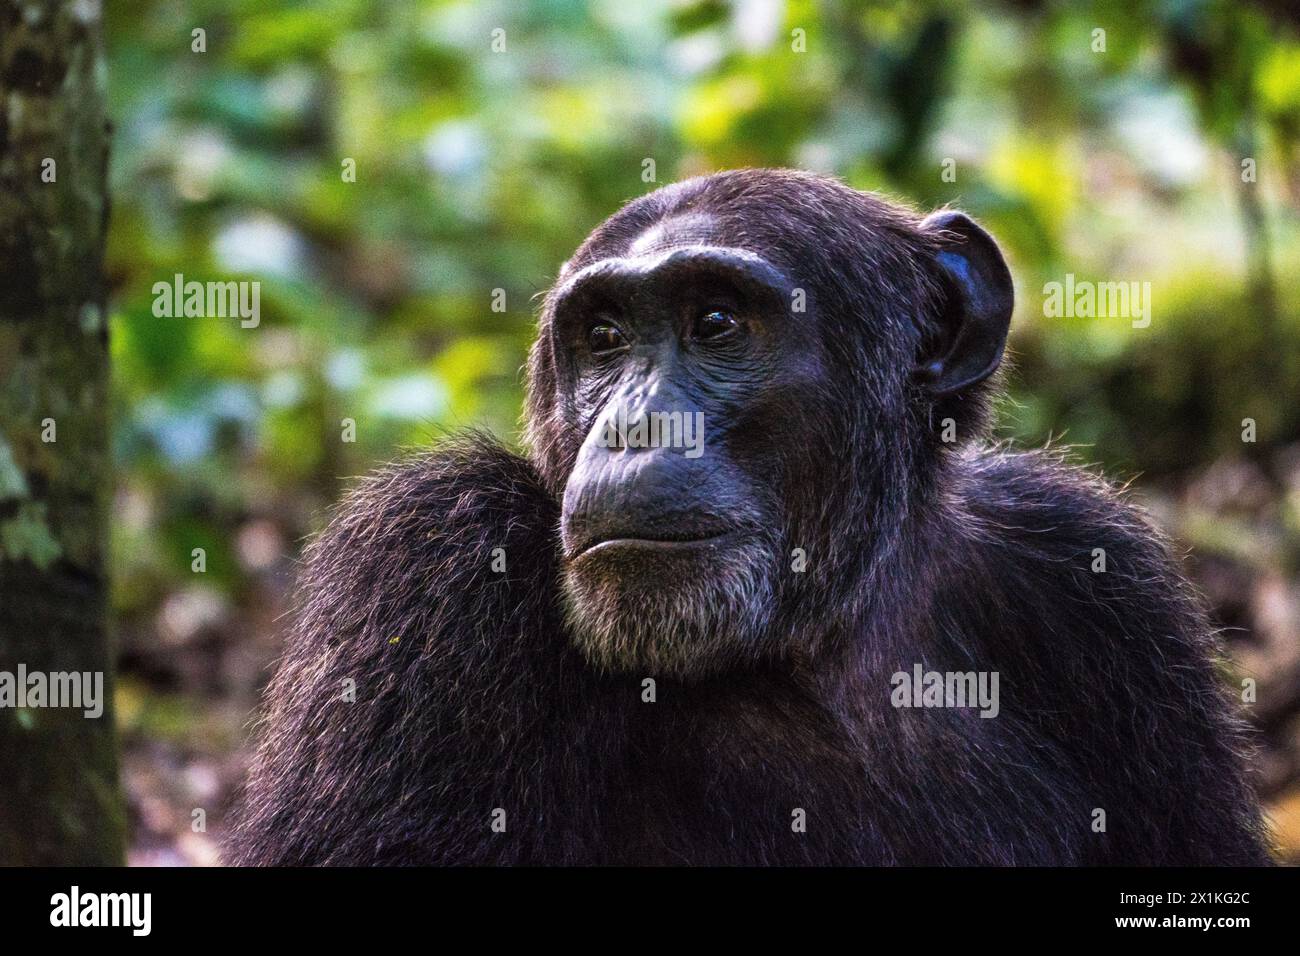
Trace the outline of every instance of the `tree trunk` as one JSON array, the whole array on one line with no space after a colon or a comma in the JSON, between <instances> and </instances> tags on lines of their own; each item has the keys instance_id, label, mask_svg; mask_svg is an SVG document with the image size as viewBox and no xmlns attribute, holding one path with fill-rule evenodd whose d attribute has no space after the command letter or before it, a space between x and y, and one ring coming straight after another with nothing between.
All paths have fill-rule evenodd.
<instances>
[{"instance_id":1,"label":"tree trunk","mask_svg":"<svg viewBox=\"0 0 1300 956\"><path fill-rule=\"evenodd\" d=\"M110 489L107 334L102 267L107 220L106 179L108 140L100 3L94 0L0 0L0 864L113 864L122 862L125 824L118 782L107 624L106 523ZM35 706L31 695L15 688L21 665L28 674L89 674L84 690L94 692L94 675L101 674L103 715L88 718L85 706Z\"/></svg>"}]
</instances>

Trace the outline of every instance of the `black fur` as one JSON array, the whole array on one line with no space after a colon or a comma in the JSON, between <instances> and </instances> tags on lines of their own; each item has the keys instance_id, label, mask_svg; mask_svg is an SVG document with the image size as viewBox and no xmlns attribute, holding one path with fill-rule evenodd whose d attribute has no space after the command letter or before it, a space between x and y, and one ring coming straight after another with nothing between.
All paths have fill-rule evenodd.
<instances>
[{"instance_id":1,"label":"black fur","mask_svg":"<svg viewBox=\"0 0 1300 956\"><path fill-rule=\"evenodd\" d=\"M911 213L828 181L793 173L749 170L676 185L635 201L593 234L564 273L625 249L659 222L707 209L731 243L761 250L807 286L829 372L790 399L806 420L767 425L768 482L782 493L782 546L808 548L809 570L782 584L770 627L791 638L725 672L678 677L597 669L575 647L563 607L558 500L583 434L566 406L548 339L549 304L530 365L529 460L474 434L364 480L307 552L298 622L268 693L264 732L226 857L236 864L510 863L1247 864L1267 862L1256 802L1243 772L1242 733L1215 675L1213 633L1157 531L1105 484L1045 453L1013 454L981 441L988 386L955 397L929 398L905 377L945 294L928 262L937 241ZM919 662L926 670L999 672L1001 714L991 720L964 709L895 709L889 677ZM938 420L955 416L967 441L954 450L937 441ZM1106 549L1107 572L1092 572L1093 548ZM642 702L643 678L656 678L656 702ZM342 700L345 679L356 680L356 702ZM1093 832L1094 809L1105 810L1106 832ZM492 570L494 548L506 555L506 573ZM791 828L796 809L806 812L806 833ZM505 832L491 829L495 809L504 810Z\"/></svg>"}]
</instances>

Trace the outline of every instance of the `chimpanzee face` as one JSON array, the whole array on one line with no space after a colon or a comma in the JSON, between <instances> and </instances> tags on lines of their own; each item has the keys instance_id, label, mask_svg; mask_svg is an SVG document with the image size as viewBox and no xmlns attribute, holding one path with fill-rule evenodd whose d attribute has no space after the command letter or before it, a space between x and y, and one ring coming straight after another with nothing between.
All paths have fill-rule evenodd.
<instances>
[{"instance_id":1,"label":"chimpanzee face","mask_svg":"<svg viewBox=\"0 0 1300 956\"><path fill-rule=\"evenodd\" d=\"M776 593L778 546L783 537L780 490L770 484L771 463L753 459L765 442L764 421L783 404L794 401L818 366L815 341L790 312L794 284L781 270L754 251L713 241L706 224L696 220L658 225L632 243L626 254L601 259L565 278L554 298L553 332L557 371L574 426L585 435L563 492L562 533L566 587L580 640L592 658L610 664L635 660L651 670L701 670L712 658L732 656L763 630Z\"/></svg>"},{"instance_id":2,"label":"chimpanzee face","mask_svg":"<svg viewBox=\"0 0 1300 956\"><path fill-rule=\"evenodd\" d=\"M901 383L905 375L862 374L867 353L835 338L870 339L846 319L843 303L825 308L799 258L824 256L822 250L770 246L775 231L738 228L734 210L694 208L666 215L633 229L602 227L564 271L548 298L539 347L553 380L552 443L568 446L573 459L562 485L561 543L565 591L574 640L594 664L612 669L697 676L778 654L788 637L771 633L777 608L793 594L801 547L810 547L813 525L835 510L833 476L854 482L836 459L836 442L853 441L857 420L902 402L901 385L881 385L864 401L844 400L855 380ZM943 353L917 365L918 376L942 377L952 362ZM951 336L931 337L951 352Z\"/></svg>"}]
</instances>

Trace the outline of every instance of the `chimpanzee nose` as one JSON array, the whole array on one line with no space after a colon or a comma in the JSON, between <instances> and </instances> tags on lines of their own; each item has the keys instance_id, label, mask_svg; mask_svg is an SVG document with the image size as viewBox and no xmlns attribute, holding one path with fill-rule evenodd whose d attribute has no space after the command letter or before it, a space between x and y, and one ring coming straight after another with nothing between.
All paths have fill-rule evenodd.
<instances>
[{"instance_id":1,"label":"chimpanzee nose","mask_svg":"<svg viewBox=\"0 0 1300 956\"><path fill-rule=\"evenodd\" d=\"M573 554L602 541L624 538L667 541L700 539L720 532L724 517L714 487L716 479L704 456L703 413L652 403L653 391L629 392L627 403L611 403L586 437L564 491L562 539L566 553Z\"/></svg>"}]
</instances>

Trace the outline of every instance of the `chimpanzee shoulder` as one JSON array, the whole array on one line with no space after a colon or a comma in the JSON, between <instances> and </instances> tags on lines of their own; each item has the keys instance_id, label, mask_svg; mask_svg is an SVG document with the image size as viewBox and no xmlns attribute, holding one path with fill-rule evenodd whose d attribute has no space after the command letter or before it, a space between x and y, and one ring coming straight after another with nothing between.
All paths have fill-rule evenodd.
<instances>
[{"instance_id":1,"label":"chimpanzee shoulder","mask_svg":"<svg viewBox=\"0 0 1300 956\"><path fill-rule=\"evenodd\" d=\"M1075 763L1091 813L1104 810L1106 829L1091 846L1094 862L1197 863L1266 863L1254 794L1242 769L1247 737L1215 670L1223 662L1214 631L1167 540L1122 490L1050 452L970 451L955 462L953 488L965 513L964 542L955 544L948 557L959 585L947 592L949 606L942 614L952 630L979 631L982 645L1001 674L1004 710L1026 721Z\"/></svg>"},{"instance_id":2,"label":"chimpanzee shoulder","mask_svg":"<svg viewBox=\"0 0 1300 956\"><path fill-rule=\"evenodd\" d=\"M542 491L531 464L488 439L471 435L368 477L343 499L328 527L306 550L297 620L266 698L271 705L227 858L242 864L351 864L441 862L529 862L540 850L512 834L523 829L508 814L547 812L547 807L511 803L511 795L528 791L516 779L522 768L544 775L554 747L544 747L544 733L562 733L574 666L568 666L554 583L554 501ZM492 832L493 812L507 814L505 833Z\"/></svg>"},{"instance_id":3,"label":"chimpanzee shoulder","mask_svg":"<svg viewBox=\"0 0 1300 956\"><path fill-rule=\"evenodd\" d=\"M992 450L975 448L961 452L949 476L951 495L958 501L968 539L985 547L984 554L997 563L1008 586L1051 597L1053 584L1066 589L1058 598L1104 603L1142 597L1153 614L1178 615L1180 624L1198 623L1197 632L1205 632L1203 616L1167 539L1126 490L1069 461L1067 453L1059 451L1015 452L1001 448Z\"/></svg>"}]
</instances>

